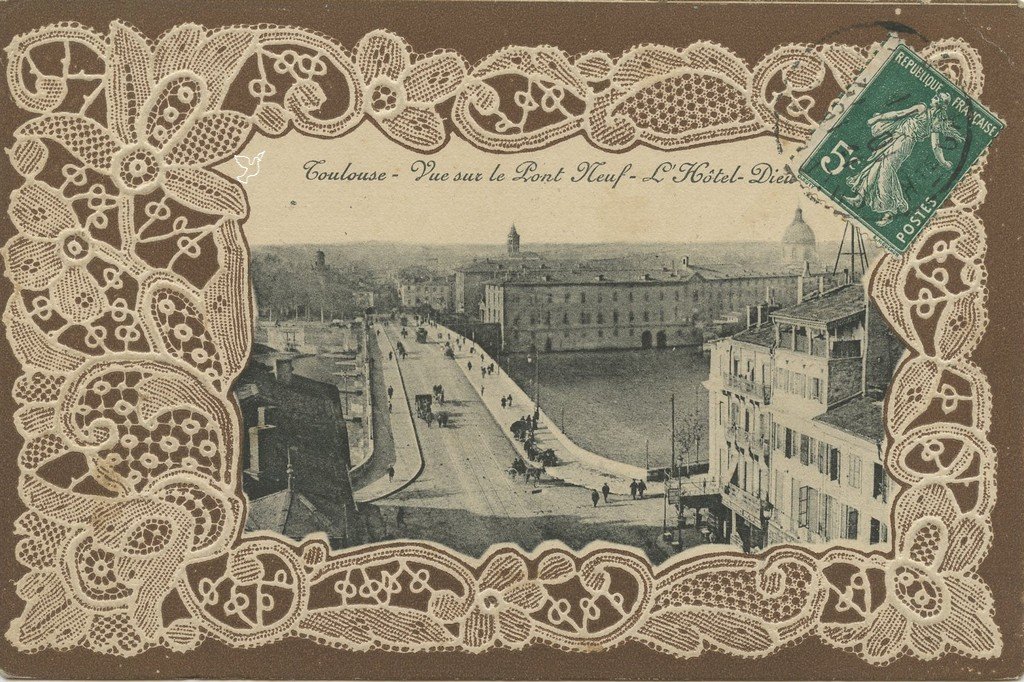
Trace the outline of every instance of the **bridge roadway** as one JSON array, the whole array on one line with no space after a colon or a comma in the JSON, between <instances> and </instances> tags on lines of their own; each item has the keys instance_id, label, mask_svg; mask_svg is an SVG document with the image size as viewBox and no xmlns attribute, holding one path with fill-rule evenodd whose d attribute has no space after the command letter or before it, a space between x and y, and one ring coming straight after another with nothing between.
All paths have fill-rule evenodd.
<instances>
[{"instance_id":1,"label":"bridge roadway","mask_svg":"<svg viewBox=\"0 0 1024 682\"><path fill-rule=\"evenodd\" d=\"M417 394L431 393L433 385L443 385L447 404L434 410L447 410L452 417L449 427L429 426L417 417L416 426L424 461L424 471L406 488L375 503L382 513L389 537L433 540L473 556L479 556L491 543L510 542L529 550L547 539L559 540L578 550L596 539L636 546L648 552L654 562L664 559L664 545L658 542L663 516L663 499L633 500L628 496L613 496L593 507L590 490L549 480L525 483L520 476L513 480L507 472L516 454L506 434L507 424L499 425L479 398L481 383L486 392L491 378L470 381L452 359L445 358L435 330L431 329L429 343L416 343L413 326L404 340L399 334L400 328L393 324L382 327L394 345L401 341L409 353L401 363L402 375L411 404ZM520 416L513 408L509 415L509 422Z\"/></svg>"}]
</instances>

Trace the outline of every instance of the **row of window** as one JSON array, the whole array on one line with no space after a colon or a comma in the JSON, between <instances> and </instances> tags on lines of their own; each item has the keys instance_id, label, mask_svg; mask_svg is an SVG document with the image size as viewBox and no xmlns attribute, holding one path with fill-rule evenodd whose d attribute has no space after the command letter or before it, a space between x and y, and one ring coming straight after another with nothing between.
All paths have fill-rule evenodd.
<instances>
[{"instance_id":1,"label":"row of window","mask_svg":"<svg viewBox=\"0 0 1024 682\"><path fill-rule=\"evenodd\" d=\"M528 318L530 325L536 325L540 322L547 326L552 326L552 316L551 311L546 311L543 316L532 311ZM579 324L592 324L595 319L595 314L585 311L579 313ZM673 311L673 321L684 323L690 323L692 318L685 314L681 316L678 306ZM596 314L596 324L602 324L606 323L606 315L599 310ZM611 322L617 325L620 321L620 314L618 310L613 310L611 316ZM651 312L645 309L640 316L643 322L651 322ZM562 312L561 321L564 326L570 324L569 312ZM657 316L657 321L664 322L666 318L665 309L659 309ZM637 317L634 311L630 310L627 314L627 321L631 323L636 321ZM512 320L512 327L520 326L522 315L515 315Z\"/></svg>"},{"instance_id":2,"label":"row of window","mask_svg":"<svg viewBox=\"0 0 1024 682\"><path fill-rule=\"evenodd\" d=\"M861 511L853 506L842 503L832 496L809 485L800 486L783 472L774 471L774 489L775 520L778 525L794 534L801 529L805 529L827 541L839 539L857 540L861 537L860 522ZM739 462L731 483L751 495L766 500L768 493L766 471L744 459ZM878 519L871 518L868 538L871 543L888 542L888 529L886 524Z\"/></svg>"},{"instance_id":3,"label":"row of window","mask_svg":"<svg viewBox=\"0 0 1024 682\"><path fill-rule=\"evenodd\" d=\"M724 291L713 289L705 294L706 299L719 303L725 301L731 306L739 300L752 298L763 297L764 293L763 289L752 288L748 291ZM508 303L513 304L521 303L535 305L544 303L551 304L555 303L556 296L552 293L524 295L510 293L507 297ZM667 298L664 291L659 291L657 296L652 296L651 292L645 291L641 297L637 297L631 292L625 297L628 302L633 302L639 298L646 303L655 300L664 302ZM564 303L569 304L576 298L580 304L586 304L588 299L586 291L581 291L575 298L570 292L566 292L561 298ZM689 295L690 300L695 304L701 303L701 290L694 290ZM673 292L671 300L680 301L687 297L685 292L682 296L679 290ZM620 298L617 292L612 292L611 298L612 302L618 302ZM592 297L600 304L605 299L600 293Z\"/></svg>"},{"instance_id":4,"label":"row of window","mask_svg":"<svg viewBox=\"0 0 1024 682\"><path fill-rule=\"evenodd\" d=\"M825 399L821 378L808 376L802 373L782 368L776 368L774 387L776 391L788 393L795 396L823 403Z\"/></svg>"},{"instance_id":5,"label":"row of window","mask_svg":"<svg viewBox=\"0 0 1024 682\"><path fill-rule=\"evenodd\" d=\"M797 521L797 527L807 529L827 542L839 539L859 540L860 513L858 509L838 502L835 498L810 486L800 486L793 515ZM884 521L871 517L868 538L869 544L888 543L888 526Z\"/></svg>"},{"instance_id":6,"label":"row of window","mask_svg":"<svg viewBox=\"0 0 1024 682\"><path fill-rule=\"evenodd\" d=\"M776 447L781 449L787 459L798 457L801 464L810 467L814 467L829 480L859 491L863 486L862 461L859 455L852 453L844 453L827 443L796 432L788 427L776 428ZM888 501L888 478L881 464L875 461L872 480L872 497L883 502Z\"/></svg>"},{"instance_id":7,"label":"row of window","mask_svg":"<svg viewBox=\"0 0 1024 682\"><path fill-rule=\"evenodd\" d=\"M522 332L514 329L509 334L510 340L517 341L521 338L528 338L532 341L536 339L538 335L536 331ZM578 336L582 338L587 338L589 332L585 330L580 331L576 330L564 329L562 335L566 338L573 336ZM680 338L684 337L684 328L677 328L674 333L675 336ZM620 336L620 329L616 327L611 330L611 336L616 337ZM605 330L597 328L596 333L597 338L603 338L605 335ZM626 330L629 336L635 336L637 330L631 327ZM667 337L667 332L663 331L657 334ZM547 340L550 341L552 337L546 336Z\"/></svg>"}]
</instances>

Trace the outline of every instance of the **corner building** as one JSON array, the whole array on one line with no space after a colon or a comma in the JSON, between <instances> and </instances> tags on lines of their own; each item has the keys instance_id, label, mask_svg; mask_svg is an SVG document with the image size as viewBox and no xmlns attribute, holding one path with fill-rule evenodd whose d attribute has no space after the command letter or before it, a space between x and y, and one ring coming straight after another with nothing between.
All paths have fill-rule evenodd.
<instances>
[{"instance_id":1,"label":"corner building","mask_svg":"<svg viewBox=\"0 0 1024 682\"><path fill-rule=\"evenodd\" d=\"M887 544L893 483L883 466L884 429L882 407L883 395L903 350L859 282L801 296L799 303L770 312L759 324L750 318L747 330L713 343L709 380L709 484L720 494L719 533L746 552L785 542L829 543L846 541L862 545ZM688 504L684 493L680 505Z\"/></svg>"}]
</instances>

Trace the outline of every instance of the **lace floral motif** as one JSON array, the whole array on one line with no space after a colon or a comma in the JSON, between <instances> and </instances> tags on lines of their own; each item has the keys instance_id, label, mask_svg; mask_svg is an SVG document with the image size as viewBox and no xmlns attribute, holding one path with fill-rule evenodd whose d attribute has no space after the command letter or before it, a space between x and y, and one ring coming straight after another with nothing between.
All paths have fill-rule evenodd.
<instances>
[{"instance_id":1,"label":"lace floral motif","mask_svg":"<svg viewBox=\"0 0 1024 682\"><path fill-rule=\"evenodd\" d=\"M711 650L761 657L811 634L878 664L906 655L930 659L948 652L980 657L1000 654L990 591L975 573L991 542L990 513L995 500L995 455L987 439L992 401L986 378L969 357L985 329L985 233L975 213L986 192L976 167L906 255L880 259L868 285L876 303L909 347L886 402L885 465L902 487L893 508L893 554L777 547L757 557L709 552L682 555L657 568L632 549L601 544L580 555L549 543L531 554L503 546L474 561L427 542L402 542L333 552L317 537L297 545L278 536L241 534L244 501L237 481L239 421L228 391L251 347L247 253L240 229L249 209L242 186L212 169L256 134L339 136L370 119L396 142L417 150L437 150L454 132L485 151L523 151L582 135L597 148L618 151L640 143L665 151L763 134L800 142L814 129L813 110L852 82L870 51L853 45L783 45L751 67L725 47L703 41L681 49L643 44L616 58L599 51L573 57L554 47L506 47L472 66L452 50L417 56L403 39L385 31L371 31L349 52L332 39L300 28L176 26L154 42L118 21L104 34L72 23L49 26L16 38L8 48L7 85L16 104L31 116L17 129L8 154L23 183L12 193L9 214L18 233L2 249L14 291L3 313L8 337L23 372L13 388L21 437L17 558L28 569L16 586L25 607L6 635L21 650L76 647L129 656L155 646L187 651L208 637L243 648L297 635L351 650L481 650L539 643L587 652L632 640L680 657ZM933 42L922 54L974 96L984 82L977 54L960 40Z\"/></svg>"}]
</instances>

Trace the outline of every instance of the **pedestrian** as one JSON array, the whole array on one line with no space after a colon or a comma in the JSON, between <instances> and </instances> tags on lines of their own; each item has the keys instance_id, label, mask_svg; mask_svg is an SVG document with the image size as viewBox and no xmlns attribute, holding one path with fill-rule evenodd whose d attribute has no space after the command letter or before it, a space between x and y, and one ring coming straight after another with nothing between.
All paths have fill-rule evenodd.
<instances>
[{"instance_id":1,"label":"pedestrian","mask_svg":"<svg viewBox=\"0 0 1024 682\"><path fill-rule=\"evenodd\" d=\"M642 479L638 483L638 495L641 500L644 498L644 494L647 488L646 484Z\"/></svg>"},{"instance_id":2,"label":"pedestrian","mask_svg":"<svg viewBox=\"0 0 1024 682\"><path fill-rule=\"evenodd\" d=\"M467 366L468 370L472 370L472 362L471 360L467 362Z\"/></svg>"},{"instance_id":3,"label":"pedestrian","mask_svg":"<svg viewBox=\"0 0 1024 682\"><path fill-rule=\"evenodd\" d=\"M638 484L634 478L631 482L630 487L631 496L634 500L637 498Z\"/></svg>"},{"instance_id":4,"label":"pedestrian","mask_svg":"<svg viewBox=\"0 0 1024 682\"><path fill-rule=\"evenodd\" d=\"M393 398L394 391L393 386L389 385L387 389L389 400Z\"/></svg>"},{"instance_id":5,"label":"pedestrian","mask_svg":"<svg viewBox=\"0 0 1024 682\"><path fill-rule=\"evenodd\" d=\"M503 409L506 408L507 401L505 397L502 397L500 403L501 401L501 406Z\"/></svg>"},{"instance_id":6,"label":"pedestrian","mask_svg":"<svg viewBox=\"0 0 1024 682\"><path fill-rule=\"evenodd\" d=\"M388 358L389 361L393 359L393 352L389 351Z\"/></svg>"},{"instance_id":7,"label":"pedestrian","mask_svg":"<svg viewBox=\"0 0 1024 682\"><path fill-rule=\"evenodd\" d=\"M393 482L395 475L395 469L393 465L389 465L387 469L388 479L389 477L389 482Z\"/></svg>"},{"instance_id":8,"label":"pedestrian","mask_svg":"<svg viewBox=\"0 0 1024 682\"><path fill-rule=\"evenodd\" d=\"M482 383L480 388L481 396L483 396L485 391L485 387Z\"/></svg>"},{"instance_id":9,"label":"pedestrian","mask_svg":"<svg viewBox=\"0 0 1024 682\"><path fill-rule=\"evenodd\" d=\"M512 407L513 401L512 395L510 393L508 396L508 406L511 407Z\"/></svg>"},{"instance_id":10,"label":"pedestrian","mask_svg":"<svg viewBox=\"0 0 1024 682\"><path fill-rule=\"evenodd\" d=\"M389 413L393 412L393 405L391 401L389 401Z\"/></svg>"},{"instance_id":11,"label":"pedestrian","mask_svg":"<svg viewBox=\"0 0 1024 682\"><path fill-rule=\"evenodd\" d=\"M601 491L603 495L604 501L607 505L608 499L610 492L610 488L607 482L602 485Z\"/></svg>"},{"instance_id":12,"label":"pedestrian","mask_svg":"<svg viewBox=\"0 0 1024 682\"><path fill-rule=\"evenodd\" d=\"M591 496L592 502L594 507L596 508L600 499L600 496L597 490L593 490Z\"/></svg>"}]
</instances>

